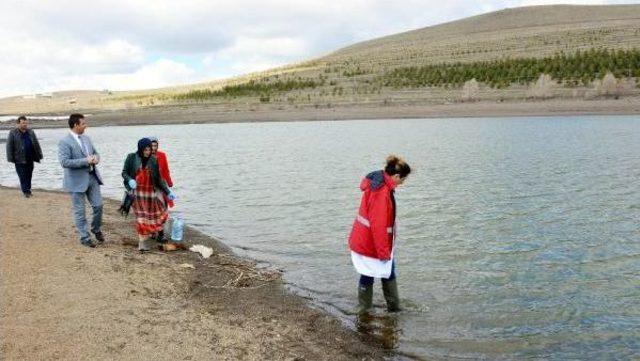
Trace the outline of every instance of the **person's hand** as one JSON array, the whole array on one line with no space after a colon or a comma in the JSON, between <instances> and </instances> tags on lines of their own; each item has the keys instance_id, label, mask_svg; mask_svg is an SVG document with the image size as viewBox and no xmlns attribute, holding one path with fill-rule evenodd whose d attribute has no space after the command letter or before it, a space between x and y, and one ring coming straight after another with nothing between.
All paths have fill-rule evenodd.
<instances>
[{"instance_id":1,"label":"person's hand","mask_svg":"<svg viewBox=\"0 0 640 361\"><path fill-rule=\"evenodd\" d=\"M130 188L130 189L135 190L137 186L137 182L133 179L130 179L128 182L128 184Z\"/></svg>"},{"instance_id":2,"label":"person's hand","mask_svg":"<svg viewBox=\"0 0 640 361\"><path fill-rule=\"evenodd\" d=\"M173 191L170 191L170 192L167 197L168 197L169 200L174 201L177 197Z\"/></svg>"},{"instance_id":3,"label":"person's hand","mask_svg":"<svg viewBox=\"0 0 640 361\"><path fill-rule=\"evenodd\" d=\"M88 164L93 165L97 165L99 162L99 157L95 155L91 155L87 157Z\"/></svg>"}]
</instances>

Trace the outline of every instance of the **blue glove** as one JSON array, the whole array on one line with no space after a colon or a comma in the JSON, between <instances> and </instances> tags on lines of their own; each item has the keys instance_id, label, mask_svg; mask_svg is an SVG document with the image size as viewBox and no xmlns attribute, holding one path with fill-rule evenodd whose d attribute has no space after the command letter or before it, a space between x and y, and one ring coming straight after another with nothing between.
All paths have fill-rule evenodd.
<instances>
[{"instance_id":1,"label":"blue glove","mask_svg":"<svg viewBox=\"0 0 640 361\"><path fill-rule=\"evenodd\" d=\"M171 191L168 195L169 196L167 196L169 200L173 201L177 198L175 194Z\"/></svg>"},{"instance_id":2,"label":"blue glove","mask_svg":"<svg viewBox=\"0 0 640 361\"><path fill-rule=\"evenodd\" d=\"M130 179L128 182L128 184L130 188L130 189L135 190L137 186L137 182L133 179Z\"/></svg>"}]
</instances>

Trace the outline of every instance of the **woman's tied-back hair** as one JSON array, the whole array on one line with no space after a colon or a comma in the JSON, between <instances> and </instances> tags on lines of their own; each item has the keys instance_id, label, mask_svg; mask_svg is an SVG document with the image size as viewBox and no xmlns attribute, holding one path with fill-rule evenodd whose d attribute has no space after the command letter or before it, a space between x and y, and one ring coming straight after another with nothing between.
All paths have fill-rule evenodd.
<instances>
[{"instance_id":1,"label":"woman's tied-back hair","mask_svg":"<svg viewBox=\"0 0 640 361\"><path fill-rule=\"evenodd\" d=\"M389 155L386 160L385 172L389 175L399 174L400 178L405 178L411 173L411 169L409 165L401 158L395 155Z\"/></svg>"}]
</instances>

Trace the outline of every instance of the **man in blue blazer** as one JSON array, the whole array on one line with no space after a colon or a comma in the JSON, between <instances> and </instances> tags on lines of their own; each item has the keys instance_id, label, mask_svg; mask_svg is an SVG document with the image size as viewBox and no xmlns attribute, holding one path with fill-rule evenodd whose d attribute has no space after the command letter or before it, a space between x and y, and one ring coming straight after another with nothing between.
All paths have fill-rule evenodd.
<instances>
[{"instance_id":1,"label":"man in blue blazer","mask_svg":"<svg viewBox=\"0 0 640 361\"><path fill-rule=\"evenodd\" d=\"M100 245L105 239L101 231L103 204L100 187L103 183L97 168L100 158L89 137L84 134L87 124L83 114L71 114L68 121L70 132L58 142L58 159L64 170L63 187L71 195L75 225L79 234L81 245L94 248L95 244L90 237L85 211L85 197L89 202L92 208L93 216L91 224L91 231Z\"/></svg>"}]
</instances>

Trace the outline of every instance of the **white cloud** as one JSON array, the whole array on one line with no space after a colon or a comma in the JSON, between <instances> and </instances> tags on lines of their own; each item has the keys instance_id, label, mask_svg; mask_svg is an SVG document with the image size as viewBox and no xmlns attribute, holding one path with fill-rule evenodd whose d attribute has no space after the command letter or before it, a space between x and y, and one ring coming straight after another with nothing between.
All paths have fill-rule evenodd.
<instances>
[{"instance_id":1,"label":"white cloud","mask_svg":"<svg viewBox=\"0 0 640 361\"><path fill-rule=\"evenodd\" d=\"M401 1L381 0L214 0L59 0L53 1L31 0L1 0L0 8L3 19L0 23L0 96L74 88L109 89L124 89L161 86L231 76L315 57L355 42L462 18L499 8L557 2L545 0L480 0L472 2L459 0L405 0ZM560 2L592 4L605 2L564 0Z\"/></svg>"},{"instance_id":2,"label":"white cloud","mask_svg":"<svg viewBox=\"0 0 640 361\"><path fill-rule=\"evenodd\" d=\"M74 79L78 79L77 84L79 85L84 84L84 88L91 87L91 84L101 84L100 88L113 89L120 89L127 90L153 88L168 86L181 83L188 83L196 80L196 71L182 63L167 59L160 59L152 63L147 64L132 73L126 74L118 74L98 75L93 77L93 79L84 79L81 77L74 77Z\"/></svg>"},{"instance_id":3,"label":"white cloud","mask_svg":"<svg viewBox=\"0 0 640 361\"><path fill-rule=\"evenodd\" d=\"M234 44L230 46L213 53L206 55L203 60L203 64L205 68L215 74L220 72L219 68L221 64L231 64L227 67L235 74L240 74L263 70L286 64L293 59L303 59L308 56L311 52L305 40L285 37L275 38L259 38L239 37Z\"/></svg>"},{"instance_id":4,"label":"white cloud","mask_svg":"<svg viewBox=\"0 0 640 361\"><path fill-rule=\"evenodd\" d=\"M49 92L67 90L94 89L109 89L128 90L154 88L192 82L198 80L194 70L181 63L166 59L161 59L145 65L133 72L127 73L72 73L67 71L61 72L53 68L48 68L40 72L31 72L24 68L15 66L3 70L5 77L3 81L3 90L9 94L26 94L38 92Z\"/></svg>"},{"instance_id":5,"label":"white cloud","mask_svg":"<svg viewBox=\"0 0 640 361\"><path fill-rule=\"evenodd\" d=\"M0 62L6 64L21 65L25 67L51 67L66 68L92 72L132 69L142 64L144 59L144 53L140 47L131 44L124 40L118 39L109 39L99 44L88 44L70 40L58 41L46 38L21 36L13 37L9 34L0 33L0 39L5 39L0 47Z\"/></svg>"}]
</instances>

